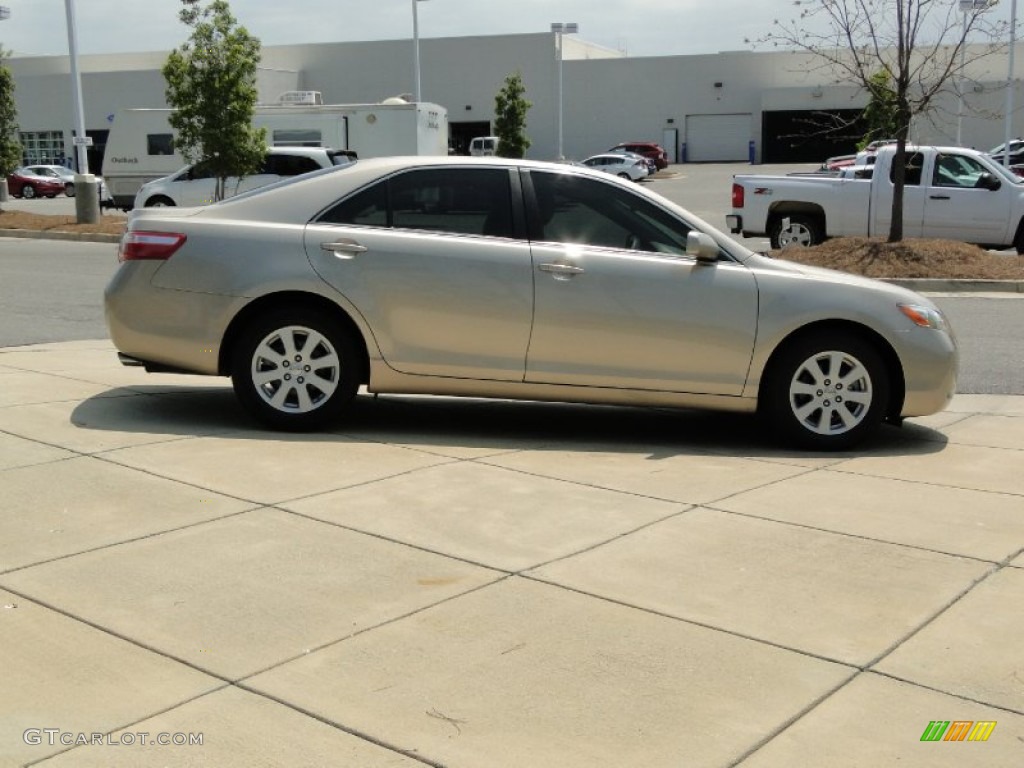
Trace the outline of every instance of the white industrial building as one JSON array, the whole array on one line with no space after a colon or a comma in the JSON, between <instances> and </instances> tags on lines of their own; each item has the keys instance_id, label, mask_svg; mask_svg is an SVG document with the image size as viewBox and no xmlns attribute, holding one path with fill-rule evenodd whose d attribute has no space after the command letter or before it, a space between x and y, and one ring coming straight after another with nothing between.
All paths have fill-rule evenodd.
<instances>
[{"instance_id":1,"label":"white industrial building","mask_svg":"<svg viewBox=\"0 0 1024 768\"><path fill-rule=\"evenodd\" d=\"M837 111L852 117L866 104L866 95L851 86L839 85L806 54L783 52L724 52L719 54L633 57L588 43L574 36L562 36L562 104L564 155L579 159L625 140L652 140L665 144L673 161L812 161L849 148L853 141L820 136L821 113ZM472 136L490 134L495 94L509 73L521 72L532 107L528 114L529 158L552 159L558 155L559 63L555 33L426 39L420 41L422 99L447 108L452 147L463 150ZM261 101L270 103L287 91L320 91L325 103L372 103L414 91L413 42L405 40L276 46L265 46L258 80ZM80 56L86 131L94 139L89 168L98 170L111 120L120 107L166 107L162 70L168 51ZM15 79L18 115L27 161L59 160L73 156L72 99L67 56L15 57L8 62ZM981 60L970 70L961 125L963 144L987 149L1003 141L1007 56L1004 51ZM951 145L957 136L958 98L951 93L941 99L934 114L914 125L913 140ZM1022 103L1020 90L1014 94L1015 106Z\"/></svg>"}]
</instances>

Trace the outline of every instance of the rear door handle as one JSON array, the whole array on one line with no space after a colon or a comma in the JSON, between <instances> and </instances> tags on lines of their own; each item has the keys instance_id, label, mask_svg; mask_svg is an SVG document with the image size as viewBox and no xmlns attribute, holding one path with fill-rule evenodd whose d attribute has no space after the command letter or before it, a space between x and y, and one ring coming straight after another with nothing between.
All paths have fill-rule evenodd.
<instances>
[{"instance_id":1,"label":"rear door handle","mask_svg":"<svg viewBox=\"0 0 1024 768\"><path fill-rule=\"evenodd\" d=\"M341 240L321 243L321 249L332 253L339 258L344 259L353 259L356 255L367 252L368 248L351 239L346 239Z\"/></svg>"},{"instance_id":2,"label":"rear door handle","mask_svg":"<svg viewBox=\"0 0 1024 768\"><path fill-rule=\"evenodd\" d=\"M950 196L946 195L932 195L931 194L930 199L935 200L951 200Z\"/></svg>"},{"instance_id":3,"label":"rear door handle","mask_svg":"<svg viewBox=\"0 0 1024 768\"><path fill-rule=\"evenodd\" d=\"M568 279L584 272L583 268L568 264L558 263L543 263L538 266L540 270L551 274L557 279Z\"/></svg>"}]
</instances>

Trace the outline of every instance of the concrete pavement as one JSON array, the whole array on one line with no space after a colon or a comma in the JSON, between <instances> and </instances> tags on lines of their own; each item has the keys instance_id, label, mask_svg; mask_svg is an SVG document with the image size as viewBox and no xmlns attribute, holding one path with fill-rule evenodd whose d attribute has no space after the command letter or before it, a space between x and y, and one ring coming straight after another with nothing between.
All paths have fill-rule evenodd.
<instances>
[{"instance_id":1,"label":"concrete pavement","mask_svg":"<svg viewBox=\"0 0 1024 768\"><path fill-rule=\"evenodd\" d=\"M778 450L751 419L733 415L408 397L361 397L351 417L324 435L285 435L258 431L240 412L226 380L152 375L119 366L110 342L92 340L0 350L0 766L558 766L793 768L797 766L1021 766L1024 754L1024 397L960 396L946 412L892 429L855 454L817 455ZM920 741L931 722L997 723L986 741Z\"/></svg>"}]
</instances>

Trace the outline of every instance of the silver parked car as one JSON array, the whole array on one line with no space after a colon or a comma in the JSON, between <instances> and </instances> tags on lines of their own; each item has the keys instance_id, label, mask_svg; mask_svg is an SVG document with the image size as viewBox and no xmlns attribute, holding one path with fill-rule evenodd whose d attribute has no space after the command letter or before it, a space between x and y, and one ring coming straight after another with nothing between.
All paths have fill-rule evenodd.
<instances>
[{"instance_id":1,"label":"silver parked car","mask_svg":"<svg viewBox=\"0 0 1024 768\"><path fill-rule=\"evenodd\" d=\"M105 292L110 333L125 362L149 369L230 376L241 404L259 420L278 429L321 428L343 413L361 384L374 393L411 393L719 409L764 414L780 438L812 448L848 448L881 423L940 411L954 394L957 360L956 343L939 310L927 299L896 286L756 255L665 198L618 178L579 167L493 158L418 158L368 159L280 183L208 207L134 210L119 249L120 266Z\"/></svg>"}]
</instances>

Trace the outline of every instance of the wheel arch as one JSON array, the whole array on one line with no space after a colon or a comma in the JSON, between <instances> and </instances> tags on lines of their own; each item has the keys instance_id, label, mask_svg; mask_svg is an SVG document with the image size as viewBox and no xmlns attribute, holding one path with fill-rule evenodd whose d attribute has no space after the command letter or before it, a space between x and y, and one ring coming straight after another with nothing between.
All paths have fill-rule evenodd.
<instances>
[{"instance_id":1,"label":"wheel arch","mask_svg":"<svg viewBox=\"0 0 1024 768\"><path fill-rule=\"evenodd\" d=\"M855 321L841 320L825 320L808 324L792 331L776 345L761 372L758 393L758 404L759 410L766 402L765 391L774 374L774 370L784 350L794 343L812 336L842 333L853 335L872 345L879 354L885 366L889 379L890 392L885 415L886 420L893 421L898 420L902 411L905 394L905 378L903 368L895 349L882 335L869 327Z\"/></svg>"},{"instance_id":2,"label":"wheel arch","mask_svg":"<svg viewBox=\"0 0 1024 768\"><path fill-rule=\"evenodd\" d=\"M298 306L303 309L319 311L342 324L356 343L361 356L361 383L366 384L369 380L370 363L366 341L358 326L347 313L335 303L320 295L298 291L285 291L260 297L246 305L229 323L220 346L218 361L218 371L220 375L229 375L235 347L244 330L254 317L291 306Z\"/></svg>"}]
</instances>

